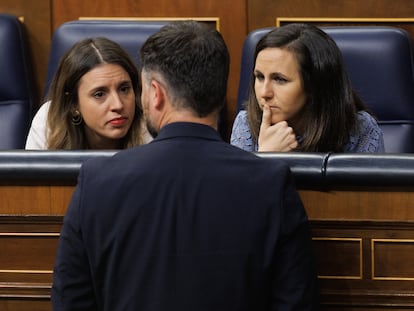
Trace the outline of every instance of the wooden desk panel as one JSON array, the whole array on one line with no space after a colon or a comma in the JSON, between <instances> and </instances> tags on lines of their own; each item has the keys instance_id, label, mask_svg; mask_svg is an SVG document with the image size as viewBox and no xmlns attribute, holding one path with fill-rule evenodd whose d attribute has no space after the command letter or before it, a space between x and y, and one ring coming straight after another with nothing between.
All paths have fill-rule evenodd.
<instances>
[{"instance_id":1,"label":"wooden desk panel","mask_svg":"<svg viewBox=\"0 0 414 311\"><path fill-rule=\"evenodd\" d=\"M340 219L349 220L404 221L414 221L414 189L407 189L404 191L391 191L384 189L366 191L368 190L362 190L344 191L326 191L328 192L301 190L300 194L305 205L309 218L313 220L336 220Z\"/></svg>"},{"instance_id":2,"label":"wooden desk panel","mask_svg":"<svg viewBox=\"0 0 414 311\"><path fill-rule=\"evenodd\" d=\"M2 210L0 217L0 267L0 310L19 311L51 311L50 296L54 259L63 216L46 216L42 215L30 216L21 214L17 215L6 215L4 209L9 205L1 205L5 202L11 202L20 188L7 187L11 192L5 191L4 187L0 187L0 192L2 192L0 209ZM22 195L18 204L12 204L8 206L25 206L29 212L28 206L36 206L35 212L40 211L41 202L48 201L48 207L54 199L45 195L42 200L35 202L37 193L54 193L55 189L51 190L49 186L43 187L29 187L23 191L27 195ZM15 213L16 208L10 210ZM7 194L12 194L6 198Z\"/></svg>"},{"instance_id":3,"label":"wooden desk panel","mask_svg":"<svg viewBox=\"0 0 414 311\"><path fill-rule=\"evenodd\" d=\"M35 186L0 186L0 214L7 215L49 215L60 216L64 215L73 192L74 186L47 186L42 185L38 186L34 185Z\"/></svg>"},{"instance_id":4,"label":"wooden desk panel","mask_svg":"<svg viewBox=\"0 0 414 311\"><path fill-rule=\"evenodd\" d=\"M301 190L300 194L308 213L311 223L321 289L321 299L324 310L347 310L374 309L392 310L414 307L414 270L411 264L414 260L414 194L408 190L404 191L321 191ZM73 186L0 186L0 249L8 251L0 255L0 309L11 310L34 310L26 307L31 306L38 310L51 310L49 301L54 257L63 217L73 191Z\"/></svg>"}]
</instances>

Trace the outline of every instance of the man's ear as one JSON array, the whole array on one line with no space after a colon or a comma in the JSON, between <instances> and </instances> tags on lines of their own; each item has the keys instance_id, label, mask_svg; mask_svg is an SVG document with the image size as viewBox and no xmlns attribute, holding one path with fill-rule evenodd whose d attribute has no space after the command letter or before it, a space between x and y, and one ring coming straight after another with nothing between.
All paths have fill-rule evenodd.
<instances>
[{"instance_id":1,"label":"man's ear","mask_svg":"<svg viewBox=\"0 0 414 311\"><path fill-rule=\"evenodd\" d=\"M152 80L151 83L151 95L153 100L154 106L154 108L159 109L161 109L163 106L165 102L165 89L158 81L154 80Z\"/></svg>"}]
</instances>

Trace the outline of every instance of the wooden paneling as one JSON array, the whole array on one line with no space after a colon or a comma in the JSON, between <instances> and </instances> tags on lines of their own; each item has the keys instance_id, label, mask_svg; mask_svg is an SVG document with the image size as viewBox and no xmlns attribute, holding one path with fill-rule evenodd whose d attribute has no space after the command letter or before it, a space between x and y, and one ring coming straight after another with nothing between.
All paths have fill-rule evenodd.
<instances>
[{"instance_id":1,"label":"wooden paneling","mask_svg":"<svg viewBox=\"0 0 414 311\"><path fill-rule=\"evenodd\" d=\"M0 12L3 12L15 15L19 17L23 17L26 30L28 34L31 53L32 54L33 66L39 97L39 103L35 106L38 106L43 92L43 88L46 72L50 46L51 26L51 13L50 0L2 0L0 3Z\"/></svg>"},{"instance_id":2,"label":"wooden paneling","mask_svg":"<svg viewBox=\"0 0 414 311\"><path fill-rule=\"evenodd\" d=\"M378 280L414 280L414 266L412 260L408 261L407 258L411 258L414 253L414 240L408 239L373 239L371 251L372 251L372 278Z\"/></svg>"},{"instance_id":3,"label":"wooden paneling","mask_svg":"<svg viewBox=\"0 0 414 311\"><path fill-rule=\"evenodd\" d=\"M59 216L29 216L25 215L13 216L7 216L4 211L0 217L0 249L2 250L0 254L0 310L21 311L51 311L50 297L53 265L55 256L59 234L63 218ZM31 201L28 196L24 198L29 201L23 205L30 206ZM35 192L36 188L29 188ZM49 202L53 201L49 195ZM46 212L50 208L45 208Z\"/></svg>"},{"instance_id":4,"label":"wooden paneling","mask_svg":"<svg viewBox=\"0 0 414 311\"><path fill-rule=\"evenodd\" d=\"M1 214L10 215L63 215L65 212L73 190L73 186L0 186L0 200Z\"/></svg>"},{"instance_id":5,"label":"wooden paneling","mask_svg":"<svg viewBox=\"0 0 414 311\"><path fill-rule=\"evenodd\" d=\"M319 278L323 310L391 310L414 308L414 272L412 265L414 258L414 236L413 193L412 189L400 191L359 190L320 191L314 190L299 190L310 219ZM28 310L23 308L29 301L39 310L50 310L49 303L53 264L62 221L73 190L73 186L40 185L34 186L16 186L0 186L0 205L2 212L0 219L0 247L4 252L0 254L0 308L7 305L8 310Z\"/></svg>"},{"instance_id":6,"label":"wooden paneling","mask_svg":"<svg viewBox=\"0 0 414 311\"><path fill-rule=\"evenodd\" d=\"M381 189L356 189L352 190L319 191L301 190L300 193L311 222L316 257L321 291L321 301L324 310L400 310L414 308L414 284L412 263L414 259L414 193L412 189L399 190Z\"/></svg>"},{"instance_id":7,"label":"wooden paneling","mask_svg":"<svg viewBox=\"0 0 414 311\"><path fill-rule=\"evenodd\" d=\"M50 267L52 267L54 261L56 246L57 248L58 233L28 233L14 232L12 233L0 233L0 243L2 251L0 254L0 274L6 274L12 271L24 274L52 274ZM38 260L28 261L27 258L35 257Z\"/></svg>"},{"instance_id":8,"label":"wooden paneling","mask_svg":"<svg viewBox=\"0 0 414 311\"><path fill-rule=\"evenodd\" d=\"M300 193L311 221L321 292L321 298L324 310L405 310L414 308L414 270L411 264L414 260L414 189L391 190L387 189L347 189L349 190L321 191L301 190ZM151 2L142 0L118 0L115 5L110 0L1 0L0 11L23 17L29 35L38 86L41 95L46 72L52 31L64 22L84 17L218 17L221 31L229 47L231 58L231 66L228 96L229 125L231 125L235 112L242 43L248 31L263 27L274 26L277 17L316 18L414 18L414 0L338 0L334 1L318 0L293 0L285 1L263 0L241 0L203 1L181 0L172 1L160 0L155 5ZM73 186L44 185L0 185L0 249L8 251L0 254L0 310L24 311L29 310L50 310L50 294L52 262L63 217L73 191ZM411 23L393 24L414 32Z\"/></svg>"},{"instance_id":9,"label":"wooden paneling","mask_svg":"<svg viewBox=\"0 0 414 311\"><path fill-rule=\"evenodd\" d=\"M313 240L315 253L317 254L318 262L318 275L320 278L331 279L362 279L362 238L343 238L331 237L327 237L314 237Z\"/></svg>"},{"instance_id":10,"label":"wooden paneling","mask_svg":"<svg viewBox=\"0 0 414 311\"><path fill-rule=\"evenodd\" d=\"M25 298L2 297L0 295L0 310L11 311L51 311L52 309L49 297L42 298L24 297Z\"/></svg>"},{"instance_id":11,"label":"wooden paneling","mask_svg":"<svg viewBox=\"0 0 414 311\"><path fill-rule=\"evenodd\" d=\"M384 189L376 191L369 191L361 189L360 191L332 191L322 192L301 190L302 199L307 203L306 206L310 218L316 220L320 219L329 220L345 219L350 220L374 220L378 221L382 220L395 221L414 221L414 192L408 191L392 191Z\"/></svg>"},{"instance_id":12,"label":"wooden paneling","mask_svg":"<svg viewBox=\"0 0 414 311\"><path fill-rule=\"evenodd\" d=\"M398 310L414 308L414 284L412 263L414 259L413 245L414 231L414 222L410 221L399 222L389 221L355 221L343 219L338 221L328 220L311 220L319 278L323 310ZM352 209L354 214L358 215L358 203Z\"/></svg>"},{"instance_id":13,"label":"wooden paneling","mask_svg":"<svg viewBox=\"0 0 414 311\"><path fill-rule=\"evenodd\" d=\"M220 30L228 46L231 58L230 75L227 98L228 126L231 126L235 115L241 56L241 49L243 41L247 32L246 27L246 1L236 0L209 1L177 0L176 1L162 0L157 1L156 6L152 1L138 0L118 0L115 5L109 1L92 0L88 1L80 0L53 0L53 30L65 22L83 17L181 17L215 17L219 18L220 26Z\"/></svg>"},{"instance_id":14,"label":"wooden paneling","mask_svg":"<svg viewBox=\"0 0 414 311\"><path fill-rule=\"evenodd\" d=\"M357 0L337 0L333 1L317 0L293 0L285 1L263 0L247 0L248 4L248 30L265 27L274 26L276 17L327 17L334 18L336 17L347 18L408 18L414 16L414 2L410 0L367 0L363 1Z\"/></svg>"}]
</instances>

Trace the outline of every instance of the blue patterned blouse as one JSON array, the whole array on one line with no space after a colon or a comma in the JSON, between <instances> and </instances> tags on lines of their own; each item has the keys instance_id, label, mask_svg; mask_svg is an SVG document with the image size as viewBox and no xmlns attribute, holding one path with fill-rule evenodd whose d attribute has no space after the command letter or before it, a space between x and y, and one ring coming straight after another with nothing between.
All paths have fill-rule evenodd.
<instances>
[{"instance_id":1,"label":"blue patterned blouse","mask_svg":"<svg viewBox=\"0 0 414 311\"><path fill-rule=\"evenodd\" d=\"M344 152L367 153L381 153L385 152L382 132L374 118L368 113L364 111L360 111L357 113L358 123L358 132L351 136L344 148ZM258 146L253 141L249 127L247 117L247 113L245 110L241 110L236 117L233 126L230 143L238 147L247 151L258 151Z\"/></svg>"}]
</instances>

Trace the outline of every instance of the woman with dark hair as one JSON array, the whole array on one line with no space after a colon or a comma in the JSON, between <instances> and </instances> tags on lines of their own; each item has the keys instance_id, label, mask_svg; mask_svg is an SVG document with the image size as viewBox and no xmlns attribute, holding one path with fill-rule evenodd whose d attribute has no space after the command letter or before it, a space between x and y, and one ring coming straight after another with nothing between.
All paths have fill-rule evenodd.
<instances>
[{"instance_id":1,"label":"woman with dark hair","mask_svg":"<svg viewBox=\"0 0 414 311\"><path fill-rule=\"evenodd\" d=\"M142 119L142 110L140 101L141 85L139 74L135 64L121 46L107 38L89 38L77 42L61 59L56 73L51 83L46 102L39 110L33 120L26 143L26 149L122 149L139 145L148 142L151 138Z\"/></svg>"},{"instance_id":2,"label":"woman with dark hair","mask_svg":"<svg viewBox=\"0 0 414 311\"><path fill-rule=\"evenodd\" d=\"M294 151L317 152L385 152L382 132L369 110L353 90L345 68L341 53L335 42L322 30L312 25L295 23L273 29L260 40L256 47L254 69L251 79L247 109L239 112L234 122L231 138L232 144L249 151L269 151L273 152Z\"/></svg>"}]
</instances>

